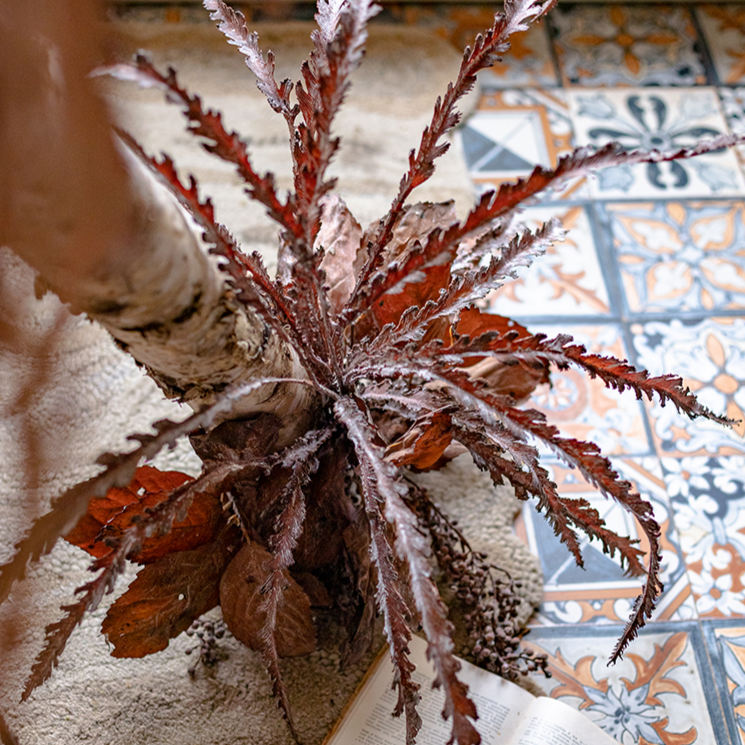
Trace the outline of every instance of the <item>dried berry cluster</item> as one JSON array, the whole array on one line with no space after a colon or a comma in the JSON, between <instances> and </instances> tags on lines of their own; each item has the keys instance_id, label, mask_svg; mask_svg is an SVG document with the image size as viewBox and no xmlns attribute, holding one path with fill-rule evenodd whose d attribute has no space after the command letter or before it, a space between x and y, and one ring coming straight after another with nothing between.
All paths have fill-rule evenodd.
<instances>
[{"instance_id":1,"label":"dried berry cluster","mask_svg":"<svg viewBox=\"0 0 745 745\"><path fill-rule=\"evenodd\" d=\"M192 678L196 677L197 668L200 664L208 668L214 667L224 656L218 645L219 640L223 638L227 630L226 624L222 620L212 621L197 618L186 631L186 635L191 637L196 636L198 640L198 645L184 651L188 655L198 652L193 663L188 669L188 673Z\"/></svg>"},{"instance_id":2,"label":"dried berry cluster","mask_svg":"<svg viewBox=\"0 0 745 745\"><path fill-rule=\"evenodd\" d=\"M596 151L580 148L550 169L537 167L528 177L483 194L463 221L449 204L407 204L412 191L431 176L437 159L449 148L444 136L460 121L456 103L474 87L477 72L498 62L512 35L549 10L553 0L506 0L492 27L465 50L458 75L439 99L387 214L363 230L334 189L326 171L340 144L331 129L364 49L367 23L378 10L370 0L319 0L314 48L297 84L275 80L273 56L264 56L243 17L219 0L204 0L220 30L243 56L271 107L288 125L294 184L287 195L278 194L272 175L255 171L246 142L180 84L174 71L161 72L144 56L108 69L109 74L162 90L184 113L188 128L206 150L236 167L249 197L261 204L279 227L278 276L270 278L259 254L246 255L200 194L194 178L184 184L169 157L148 156L130 136L121 136L203 230L204 241L219 258L236 305L299 363L302 372L292 379L268 375L214 393L214 401L182 422L156 422L154 434L132 436L138 447L126 454L101 456L102 472L64 493L16 547L15 557L0 569L0 603L27 568L63 536L93 555L94 578L80 588L61 621L48 627L46 645L35 664L24 695L48 678L76 624L110 592L127 559L142 565L136 579L110 609L102 626L116 656L143 656L157 651L218 603L231 633L263 656L280 709L297 738L279 658L312 651L316 643L313 607L337 608L349 636L342 651L347 662L359 658L371 644L374 616L382 615L399 693L395 713L407 717L407 743L413 743L421 722L416 709L419 696L407 650L412 626L421 626L444 699L443 715L452 721L452 743L477 745L476 706L459 678L448 611L432 578L430 535L437 558L469 611L475 656L485 665L508 675L545 666L520 650L512 587L425 498L412 497L406 470L439 468L457 442L497 484L510 483L519 499L532 499L580 565L579 532L589 535L633 575L644 576L643 589L612 657L617 659L651 613L661 589L659 529L649 504L622 479L594 444L568 438L523 402L553 367L574 366L615 389L670 404L690 416L728 421L704 408L674 375L652 377L623 361L592 354L565 334L550 339L478 308L563 233L553 221L534 232L511 222L521 207L538 193L602 166L675 160L734 144L735 138L722 137L676 152L626 151L613 143ZM635 517L650 546L646 557L634 540L611 531L587 501L563 496L540 461L537 443L548 449ZM236 402L264 386L310 389L308 415L309 429L288 446L278 438L284 422L272 411L231 417ZM196 479L139 465L184 435L189 437L204 466Z\"/></svg>"},{"instance_id":3,"label":"dried berry cluster","mask_svg":"<svg viewBox=\"0 0 745 745\"><path fill-rule=\"evenodd\" d=\"M532 649L521 649L521 640L525 633L518 621L518 608L522 601L518 592L522 584L514 581L505 570L489 562L486 554L474 551L454 520L449 518L431 501L422 489L412 488L411 502L423 526L431 537L434 555L445 580L465 609L464 618L469 639L470 655L476 664L513 681L525 673L540 672L550 678L547 655L535 655Z\"/></svg>"}]
</instances>

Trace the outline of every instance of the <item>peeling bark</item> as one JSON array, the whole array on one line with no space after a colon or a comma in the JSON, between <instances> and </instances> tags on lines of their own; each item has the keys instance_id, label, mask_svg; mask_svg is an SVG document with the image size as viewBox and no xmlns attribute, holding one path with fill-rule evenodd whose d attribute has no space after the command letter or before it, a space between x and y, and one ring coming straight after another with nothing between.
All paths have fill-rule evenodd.
<instances>
[{"instance_id":1,"label":"peeling bark","mask_svg":"<svg viewBox=\"0 0 745 745\"><path fill-rule=\"evenodd\" d=\"M168 396L198 407L229 385L247 382L258 376L306 378L295 352L270 331L260 317L236 303L225 277L172 197L126 152L117 148L103 105L90 88L85 74L100 60L101 39L92 4L60 0L34 0L20 8L14 3L0 1L0 244L8 245L39 273L41 289L52 289L76 312L83 312L106 328L121 347L146 369ZM264 386L239 404L233 416L270 410L289 423L283 441L304 428L313 408L313 392L301 385ZM29 17L35 17L35 33L29 33Z\"/></svg>"}]
</instances>

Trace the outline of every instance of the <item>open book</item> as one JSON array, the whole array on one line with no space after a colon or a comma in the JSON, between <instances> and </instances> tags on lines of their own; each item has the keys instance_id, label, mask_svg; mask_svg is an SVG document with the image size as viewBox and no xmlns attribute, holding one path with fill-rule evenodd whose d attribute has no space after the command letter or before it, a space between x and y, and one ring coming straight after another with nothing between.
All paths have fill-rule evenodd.
<instances>
[{"instance_id":1,"label":"open book","mask_svg":"<svg viewBox=\"0 0 745 745\"><path fill-rule=\"evenodd\" d=\"M479 716L476 726L482 737L482 745L618 745L618 743L584 715L559 701L545 697L537 698L516 685L461 659L460 679L469 686L469 694L476 704ZM387 648L378 657L323 745L405 745L405 724L403 716L398 718L391 716L398 696L392 688L393 672ZM439 690L432 690L431 683L435 676L432 666L426 657L426 642L415 635L410 642L411 660L416 664L415 679L420 684L421 701L418 707L423 723L417 738L417 745L445 745L451 733L451 722L443 720L441 713L445 695Z\"/></svg>"}]
</instances>

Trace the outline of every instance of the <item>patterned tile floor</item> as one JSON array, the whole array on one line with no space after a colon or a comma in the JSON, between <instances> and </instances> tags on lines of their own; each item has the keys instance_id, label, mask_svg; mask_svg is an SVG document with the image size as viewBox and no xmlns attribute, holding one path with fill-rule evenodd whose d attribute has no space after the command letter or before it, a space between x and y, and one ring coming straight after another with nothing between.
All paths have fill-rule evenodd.
<instances>
[{"instance_id":1,"label":"patterned tile floor","mask_svg":"<svg viewBox=\"0 0 745 745\"><path fill-rule=\"evenodd\" d=\"M571 370L555 375L553 387L536 391L533 403L569 435L590 438L612 456L615 467L652 503L662 528L665 589L654 618L617 666L605 664L641 586L591 540L582 546L586 569L580 571L540 516L528 505L517 528L541 559L545 576L545 600L532 625L531 644L549 654L553 677L544 689L583 711L622 743L678 745L745 744L745 424L730 430L679 416L674 408L639 402L632 396L614 394ZM592 350L626 357L653 374L679 373L709 408L745 420L745 148L679 164L610 169L527 211L528 224L557 214L570 230L567 240L550 251L492 301L493 307L548 335L568 331ZM726 131L745 133L745 5L595 6L566 4L517 42L517 53L486 78L479 109L461 130L464 153L478 192L525 174L533 163L551 164L571 147L617 140L630 147L675 147ZM637 528L624 512L605 500L573 472L554 462L551 469L561 491L590 499L612 528L637 537Z\"/></svg>"},{"instance_id":2,"label":"patterned tile floor","mask_svg":"<svg viewBox=\"0 0 745 745\"><path fill-rule=\"evenodd\" d=\"M653 504L662 528L665 589L654 618L617 666L605 666L640 586L590 540L582 546L586 569L579 570L538 514L526 507L517 528L541 559L545 574L545 600L532 625L531 644L549 654L554 678L541 683L550 694L584 711L624 745L745 745L745 423L728 430L704 421L689 422L673 410L615 394L571 371L555 375L553 388L537 390L534 403L569 434L595 440L613 459L615 467ZM683 163L611 169L552 195L523 216L529 224L558 214L570 231L566 241L552 249L493 301L493 307L544 333L569 332L593 350L627 357L653 374L680 373L708 408L745 421L745 147ZM482 76L483 93L478 110L460 129L464 154L477 192L526 174L535 163L550 165L575 146L618 140L628 146L665 147L689 145L700 137L731 131L745 135L745 5L563 5L543 23L516 37L504 62ZM493 6L386 3L381 20L424 25L461 48L492 22ZM637 527L569 470L554 462L549 466L562 491L591 499L612 527L636 537ZM249 14L255 20L284 17L310 20L314 11L307 4L254 5ZM147 13L155 20L204 20L199 8L171 7L116 11Z\"/></svg>"}]
</instances>

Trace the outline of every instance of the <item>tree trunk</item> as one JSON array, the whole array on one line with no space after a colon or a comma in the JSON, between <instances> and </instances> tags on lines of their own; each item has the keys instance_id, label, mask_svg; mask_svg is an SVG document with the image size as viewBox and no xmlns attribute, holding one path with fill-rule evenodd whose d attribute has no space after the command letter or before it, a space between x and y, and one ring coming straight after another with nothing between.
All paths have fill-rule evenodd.
<instances>
[{"instance_id":1,"label":"tree trunk","mask_svg":"<svg viewBox=\"0 0 745 745\"><path fill-rule=\"evenodd\" d=\"M268 329L260 317L236 303L230 286L176 203L130 155L117 147L103 104L92 91L86 75L101 59L102 41L93 3L68 0L36 0L22 5L2 0L0 12L0 244L9 246L39 273L40 288L53 290L76 312L84 312L105 327L123 349L144 366L169 398L177 398L196 408L229 385L244 383L262 376L306 378L294 350ZM270 410L289 423L285 439L306 427L313 406L311 390L303 385L265 385L239 403L233 416Z\"/></svg>"}]
</instances>

